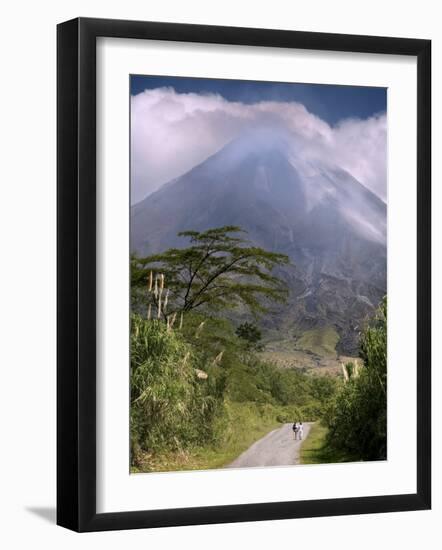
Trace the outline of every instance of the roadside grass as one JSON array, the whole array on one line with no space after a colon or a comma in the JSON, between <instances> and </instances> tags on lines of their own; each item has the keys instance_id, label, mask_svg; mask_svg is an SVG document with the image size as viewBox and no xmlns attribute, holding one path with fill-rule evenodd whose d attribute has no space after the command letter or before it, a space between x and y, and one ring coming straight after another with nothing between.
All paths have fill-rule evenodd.
<instances>
[{"instance_id":1,"label":"roadside grass","mask_svg":"<svg viewBox=\"0 0 442 550\"><path fill-rule=\"evenodd\" d=\"M354 458L347 455L328 446L326 440L327 433L328 429L319 422L315 422L312 426L309 434L303 443L300 450L300 464L315 464L336 463L349 462L354 461Z\"/></svg>"},{"instance_id":2,"label":"roadside grass","mask_svg":"<svg viewBox=\"0 0 442 550\"><path fill-rule=\"evenodd\" d=\"M259 404L251 402L241 403L229 402L226 404L227 410L228 426L222 441L216 445L204 447L197 447L179 452L169 453L165 452L152 454L144 453L141 459L140 466L131 468L131 473L157 472L191 470L203 470L220 468L230 463L255 442L274 429L279 428L282 424L277 420L277 416L281 414L282 408L266 404Z\"/></svg>"},{"instance_id":3,"label":"roadside grass","mask_svg":"<svg viewBox=\"0 0 442 550\"><path fill-rule=\"evenodd\" d=\"M305 331L299 339L297 340L296 345L299 349L312 352L320 356L336 356L336 346L339 341L339 336L336 330L332 327L328 326Z\"/></svg>"}]
</instances>

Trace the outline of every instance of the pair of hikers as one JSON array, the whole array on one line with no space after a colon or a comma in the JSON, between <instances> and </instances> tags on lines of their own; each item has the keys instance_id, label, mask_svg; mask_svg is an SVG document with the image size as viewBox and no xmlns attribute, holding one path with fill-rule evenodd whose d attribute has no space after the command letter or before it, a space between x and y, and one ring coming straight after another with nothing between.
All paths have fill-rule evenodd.
<instances>
[{"instance_id":1,"label":"pair of hikers","mask_svg":"<svg viewBox=\"0 0 442 550\"><path fill-rule=\"evenodd\" d=\"M297 440L302 440L303 438L303 423L301 422L295 422L292 427L294 434L294 439Z\"/></svg>"}]
</instances>

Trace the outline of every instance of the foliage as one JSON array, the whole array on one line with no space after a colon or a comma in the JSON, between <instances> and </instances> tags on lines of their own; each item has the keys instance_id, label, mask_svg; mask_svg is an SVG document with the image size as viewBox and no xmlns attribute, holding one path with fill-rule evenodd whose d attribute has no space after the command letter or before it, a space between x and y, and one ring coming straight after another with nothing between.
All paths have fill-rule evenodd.
<instances>
[{"instance_id":1,"label":"foliage","mask_svg":"<svg viewBox=\"0 0 442 550\"><path fill-rule=\"evenodd\" d=\"M233 452L245 450L242 446L253 443L253 438L264 434L279 422L292 422L296 419L311 421L318 419L323 413L323 403L328 401L336 390L337 378L329 376L309 376L295 369L283 369L260 359L256 353L248 349L244 340L236 335L232 322L195 313L189 313L181 330L169 330L163 322L156 320L145 321L138 315L132 315L131 344L131 432L132 466L136 471L148 471L170 467L187 469L193 465L219 464L221 458L234 459ZM207 379L198 379L197 371L207 373Z\"/></svg>"},{"instance_id":2,"label":"foliage","mask_svg":"<svg viewBox=\"0 0 442 550\"><path fill-rule=\"evenodd\" d=\"M347 369L349 375L333 403L327 409L325 417L329 429L328 440L330 445L362 460L386 459L387 453L386 421L387 407L387 302L385 298L380 305L374 318L365 328L361 334L360 349L360 355L364 364L355 377L354 365Z\"/></svg>"},{"instance_id":3,"label":"foliage","mask_svg":"<svg viewBox=\"0 0 442 550\"><path fill-rule=\"evenodd\" d=\"M137 455L140 449L150 452L162 449L181 449L191 444L200 444L214 439L213 426L216 416L222 413L222 389L219 388L216 376L208 376L207 380L198 379L196 368L201 368L197 352L176 333L168 330L163 323L156 321L147 321L134 314L131 320L131 438L132 462L136 463Z\"/></svg>"},{"instance_id":4,"label":"foliage","mask_svg":"<svg viewBox=\"0 0 442 550\"><path fill-rule=\"evenodd\" d=\"M274 267L289 262L288 257L282 254L272 253L261 248L249 245L247 241L231 234L244 232L237 226L225 226L201 232L189 230L178 234L190 240L191 246L187 248L173 248L161 253L142 258L131 257L131 285L133 298L139 297L139 289L145 289L151 276L161 273L165 278L168 294L168 313L189 312L198 308L212 311L229 310L244 304L255 314L266 310L262 300L283 301L288 291L281 280L270 273ZM158 310L158 293L151 293L149 297L152 306Z\"/></svg>"},{"instance_id":5,"label":"foliage","mask_svg":"<svg viewBox=\"0 0 442 550\"><path fill-rule=\"evenodd\" d=\"M202 314L196 311L193 311L186 315L186 322L184 323L180 332L188 343L197 348L209 358L213 358L223 352L223 356L229 350L237 353L241 353L245 347L242 341L236 335L232 323L227 319Z\"/></svg>"},{"instance_id":6,"label":"foliage","mask_svg":"<svg viewBox=\"0 0 442 550\"><path fill-rule=\"evenodd\" d=\"M247 354L243 359L230 365L227 383L227 392L231 399L238 402L254 401L260 403L266 403L286 407L286 412L290 417L285 421L290 422L296 417L305 421L316 420L322 415L324 405L336 391L337 379L328 375L322 376L310 376L297 369L281 369L274 365L260 359L254 354Z\"/></svg>"},{"instance_id":7,"label":"foliage","mask_svg":"<svg viewBox=\"0 0 442 550\"><path fill-rule=\"evenodd\" d=\"M252 349L258 351L262 350L262 346L261 342L262 336L261 332L258 327L254 324L246 322L237 327L236 332L235 330L237 336L246 342L247 349Z\"/></svg>"}]
</instances>

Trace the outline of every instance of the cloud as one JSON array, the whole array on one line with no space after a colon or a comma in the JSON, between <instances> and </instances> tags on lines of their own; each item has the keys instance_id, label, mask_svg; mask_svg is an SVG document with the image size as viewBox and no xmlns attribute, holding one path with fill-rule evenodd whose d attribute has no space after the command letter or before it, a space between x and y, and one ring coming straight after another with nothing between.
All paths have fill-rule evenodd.
<instances>
[{"instance_id":1,"label":"cloud","mask_svg":"<svg viewBox=\"0 0 442 550\"><path fill-rule=\"evenodd\" d=\"M278 102L268 101L252 104L228 101L219 95L181 94L170 88L156 88L131 97L131 183L132 203L136 203L168 181L183 174L241 134L259 127L280 127L293 136L294 147L309 160L336 165L344 169L384 200L386 196L386 171L387 123L385 113L364 120L354 119L344 120L334 127L308 111L302 104L294 102Z\"/></svg>"}]
</instances>

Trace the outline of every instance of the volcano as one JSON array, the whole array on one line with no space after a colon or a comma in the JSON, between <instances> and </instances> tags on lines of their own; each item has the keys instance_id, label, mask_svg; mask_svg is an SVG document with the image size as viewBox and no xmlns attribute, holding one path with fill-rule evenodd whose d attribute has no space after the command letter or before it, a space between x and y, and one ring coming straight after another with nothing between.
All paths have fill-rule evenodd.
<instances>
[{"instance_id":1,"label":"volcano","mask_svg":"<svg viewBox=\"0 0 442 550\"><path fill-rule=\"evenodd\" d=\"M316 159L307 158L289 136L271 132L253 132L241 136L188 172L167 183L131 208L131 251L142 256L163 251L171 247L183 247L189 244L176 233L187 230L201 231L227 225L239 226L247 232L247 239L257 246L288 255L293 265L282 268L278 275L285 280L290 290L289 302L262 321L267 328L296 333L316 327L333 326L340 336L339 349L346 353L356 353L358 331L364 318L372 313L386 291L386 204L341 167Z\"/></svg>"}]
</instances>

